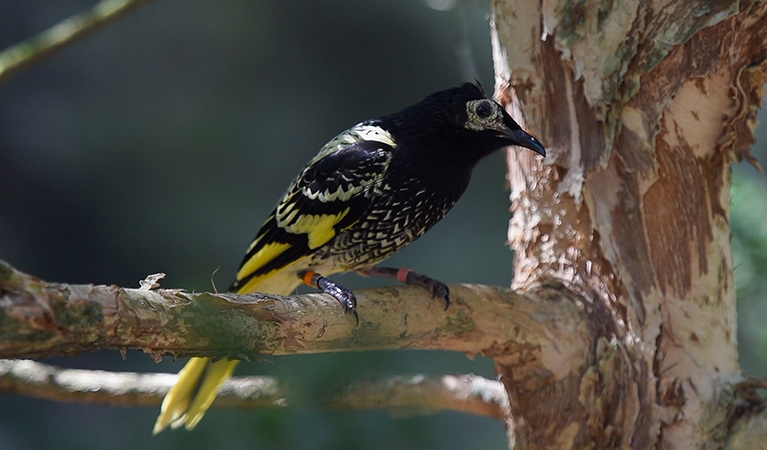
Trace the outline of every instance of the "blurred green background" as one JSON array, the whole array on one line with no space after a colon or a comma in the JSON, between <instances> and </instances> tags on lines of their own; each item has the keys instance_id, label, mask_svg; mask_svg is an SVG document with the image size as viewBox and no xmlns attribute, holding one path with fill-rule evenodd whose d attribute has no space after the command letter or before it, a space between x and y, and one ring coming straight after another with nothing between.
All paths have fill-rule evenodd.
<instances>
[{"instance_id":1,"label":"blurred green background","mask_svg":"<svg viewBox=\"0 0 767 450\"><path fill-rule=\"evenodd\" d=\"M487 2L421 1L256 1L188 2L166 0L154 2L0 86L0 226L0 257L22 270L50 281L136 286L148 273L167 272L163 287L210 290L212 273L219 288L227 285L254 233L296 172L331 137L359 121L395 111L434 91L477 77L491 90L493 83ZM158 410L66 404L0 394L0 449L175 448L351 449L356 448L507 448L505 433L499 421L452 413L402 417L384 412L322 412L309 408L254 410L213 410L193 433L167 431L154 439L149 435ZM480 163L468 192L452 213L417 243L392 258L391 265L406 265L445 281L508 285L512 255L504 245L509 214L501 152ZM733 190L733 224L739 300L741 359L745 372L767 376L767 313L764 300L767 290L767 186L765 176L741 164ZM494 377L490 360L449 353L404 351L279 357L239 366L237 374L272 374L299 380L307 393L321 393L350 380L397 374L473 373ZM0 49L16 43L93 4L93 0L38 0L31 2L0 0ZM159 364L141 353L101 352L46 361L60 366L128 371L177 371L183 363L166 360ZM345 275L338 279L351 288L372 285L374 281ZM754 148L759 160L767 162L767 138L762 137Z\"/></svg>"}]
</instances>

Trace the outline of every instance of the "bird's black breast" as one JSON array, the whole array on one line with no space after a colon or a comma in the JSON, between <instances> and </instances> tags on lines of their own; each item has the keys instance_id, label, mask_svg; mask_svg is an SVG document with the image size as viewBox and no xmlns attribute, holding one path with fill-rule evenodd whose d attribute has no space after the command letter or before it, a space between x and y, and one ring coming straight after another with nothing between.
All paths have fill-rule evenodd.
<instances>
[{"instance_id":1,"label":"bird's black breast","mask_svg":"<svg viewBox=\"0 0 767 450\"><path fill-rule=\"evenodd\" d=\"M332 258L335 264L347 270L363 269L376 264L415 240L422 235L443 218L459 199L468 184L469 170L458 173L445 173L439 164L424 164L411 165L409 161L401 160L395 155L384 180L369 192L371 203L366 213L352 225L338 233L334 239L316 255L321 259Z\"/></svg>"}]
</instances>

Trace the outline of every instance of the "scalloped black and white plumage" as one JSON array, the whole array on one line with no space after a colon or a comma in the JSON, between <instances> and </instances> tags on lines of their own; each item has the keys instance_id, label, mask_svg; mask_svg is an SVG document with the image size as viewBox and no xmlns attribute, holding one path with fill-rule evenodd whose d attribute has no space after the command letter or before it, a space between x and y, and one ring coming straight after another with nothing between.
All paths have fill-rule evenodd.
<instances>
[{"instance_id":1,"label":"scalloped black and white plumage","mask_svg":"<svg viewBox=\"0 0 767 450\"><path fill-rule=\"evenodd\" d=\"M247 251L231 290L238 293L261 292L288 295L304 282L332 295L357 317L355 294L328 280L325 275L352 270L368 275L386 276L425 287L449 303L447 285L405 269L380 268L375 265L418 238L446 215L467 188L473 167L485 156L509 145L525 147L545 156L545 149L535 138L521 129L499 104L486 98L481 84L466 83L458 87L434 93L418 103L391 115L359 123L328 142L297 176L261 228ZM238 364L233 360L212 361L206 358L192 358L181 372L179 381L166 397L155 427L155 434L168 425L194 427L215 398L218 389Z\"/></svg>"},{"instance_id":2,"label":"scalloped black and white plumage","mask_svg":"<svg viewBox=\"0 0 767 450\"><path fill-rule=\"evenodd\" d=\"M545 156L545 150L537 140L522 130L500 105L485 97L483 88L477 84L467 83L459 87L434 93L419 103L394 114L358 124L329 141L294 180L257 235L244 258L232 290L236 292L253 292L290 293L300 284L308 271L326 275L350 270L365 271L419 237L445 216L467 188L473 167L484 157L505 146L519 144Z\"/></svg>"}]
</instances>

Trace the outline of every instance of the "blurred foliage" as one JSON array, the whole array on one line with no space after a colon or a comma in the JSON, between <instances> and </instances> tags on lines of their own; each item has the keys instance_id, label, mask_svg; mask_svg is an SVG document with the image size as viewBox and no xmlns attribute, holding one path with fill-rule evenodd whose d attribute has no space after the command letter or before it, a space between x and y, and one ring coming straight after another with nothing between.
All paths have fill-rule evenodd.
<instances>
[{"instance_id":1,"label":"blurred foliage","mask_svg":"<svg viewBox=\"0 0 767 450\"><path fill-rule=\"evenodd\" d=\"M134 286L149 273L167 272L162 286L209 290L213 278L219 287L227 286L252 235L296 172L332 136L359 121L395 111L430 93L476 76L491 90L493 79L486 1L430 0L423 2L386 0L306 2L276 0L203 2L158 0L0 86L0 193L0 257L25 271L49 280ZM156 408L120 408L58 403L0 394L0 449L175 448L351 449L408 448L507 448L504 426L496 420L450 413L408 417L385 412L327 412L301 407L260 411L213 410L193 433L169 432L151 438ZM509 216L503 155L498 153L479 164L466 196L443 222L391 260L391 265L406 265L447 282L468 282L507 285L512 257L505 244ZM261 373L297 379L306 392L320 395L349 380L388 374L476 373L493 378L492 361L453 353L401 351L275 357L239 366L237 374ZM739 331L744 369L767 375L764 352L765 285L765 177L740 166L733 191L733 225L740 314ZM92 5L94 0L0 1L0 49L16 43ZM63 366L124 371L177 371L183 363L166 360L159 364L139 353L98 352L71 358L54 358L50 362ZM379 282L346 274L338 280L352 289ZM756 157L767 162L767 139L761 138L755 147Z\"/></svg>"},{"instance_id":2,"label":"blurred foliage","mask_svg":"<svg viewBox=\"0 0 767 450\"><path fill-rule=\"evenodd\" d=\"M741 364L745 372L763 376L767 376L767 292L767 181L764 176L751 178L735 172L733 179L732 188L731 216L733 257L736 268L735 276L738 304L739 328L738 337L741 355Z\"/></svg>"},{"instance_id":3,"label":"blurred foliage","mask_svg":"<svg viewBox=\"0 0 767 450\"><path fill-rule=\"evenodd\" d=\"M439 10L414 1L319 2L230 0L219 2L155 1L0 86L0 189L9 194L0 196L0 257L27 272L49 280L134 286L149 273L167 272L163 286L209 291L212 278L220 288L227 286L251 238L298 169L330 138L357 122L396 111L439 89L453 86L477 74L490 90L493 84L486 2L439 2ZM150 436L157 408L120 408L58 403L0 394L0 449L183 448L349 449L354 448L506 448L505 431L498 420L448 413L407 417L382 411L354 412L291 408L260 411L213 410L193 433L179 431ZM497 154L480 164L466 198L439 226L392 260L449 282L509 283L511 255L505 245L508 216L503 155ZM237 374L269 374L298 380L303 392L320 396L350 380L390 374L476 373L493 378L492 361L453 353L402 351L273 357L240 366ZM92 5L94 0L43 0L27 2L0 0L0 49L21 41ZM159 363L132 351L123 361L118 352L98 352L71 358L55 358L49 361L62 366L125 371L177 371L184 361ZM384 282L347 275L338 280L352 288ZM473 50L476 60L466 57L466 48Z\"/></svg>"}]
</instances>

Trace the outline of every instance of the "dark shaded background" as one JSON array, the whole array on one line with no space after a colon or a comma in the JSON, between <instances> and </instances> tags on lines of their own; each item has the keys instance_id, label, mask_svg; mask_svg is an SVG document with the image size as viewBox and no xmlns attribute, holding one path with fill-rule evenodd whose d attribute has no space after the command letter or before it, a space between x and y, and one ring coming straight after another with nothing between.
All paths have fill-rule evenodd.
<instances>
[{"instance_id":1,"label":"dark shaded background","mask_svg":"<svg viewBox=\"0 0 767 450\"><path fill-rule=\"evenodd\" d=\"M297 171L329 138L361 120L392 112L433 92L476 76L492 90L492 67L486 2L467 2L448 12L432 8L452 6L453 1L256 1L188 2L165 0L152 3L80 43L22 73L0 90L0 257L24 271L51 281L136 286L148 273L166 272L163 286L210 291L212 272L218 287L227 286L253 234ZM66 404L0 394L0 449L167 448L360 448L507 448L503 426L494 420L452 413L418 416L371 412L320 412L310 408L255 410L212 410L193 433L166 432L152 439L150 432L158 410ZM450 215L422 239L390 260L392 265L406 265L450 283L465 282L508 285L512 255L505 246L508 209L502 153L480 163L467 194ZM767 374L764 328L767 256L767 183L754 169L739 167L734 189L733 222L741 318L742 365L749 373ZM320 394L347 381L394 374L476 373L493 378L492 362L451 353L403 351L279 357L240 366L237 374L260 373L299 379L306 392ZM0 49L16 43L93 4L77 0L0 1ZM128 371L177 371L183 363L167 360L159 364L139 353L101 352L47 361L61 366ZM460 45L472 49L477 73L455 56ZM344 275L338 279L353 289L375 282ZM754 147L761 161L766 161L764 138Z\"/></svg>"}]
</instances>

